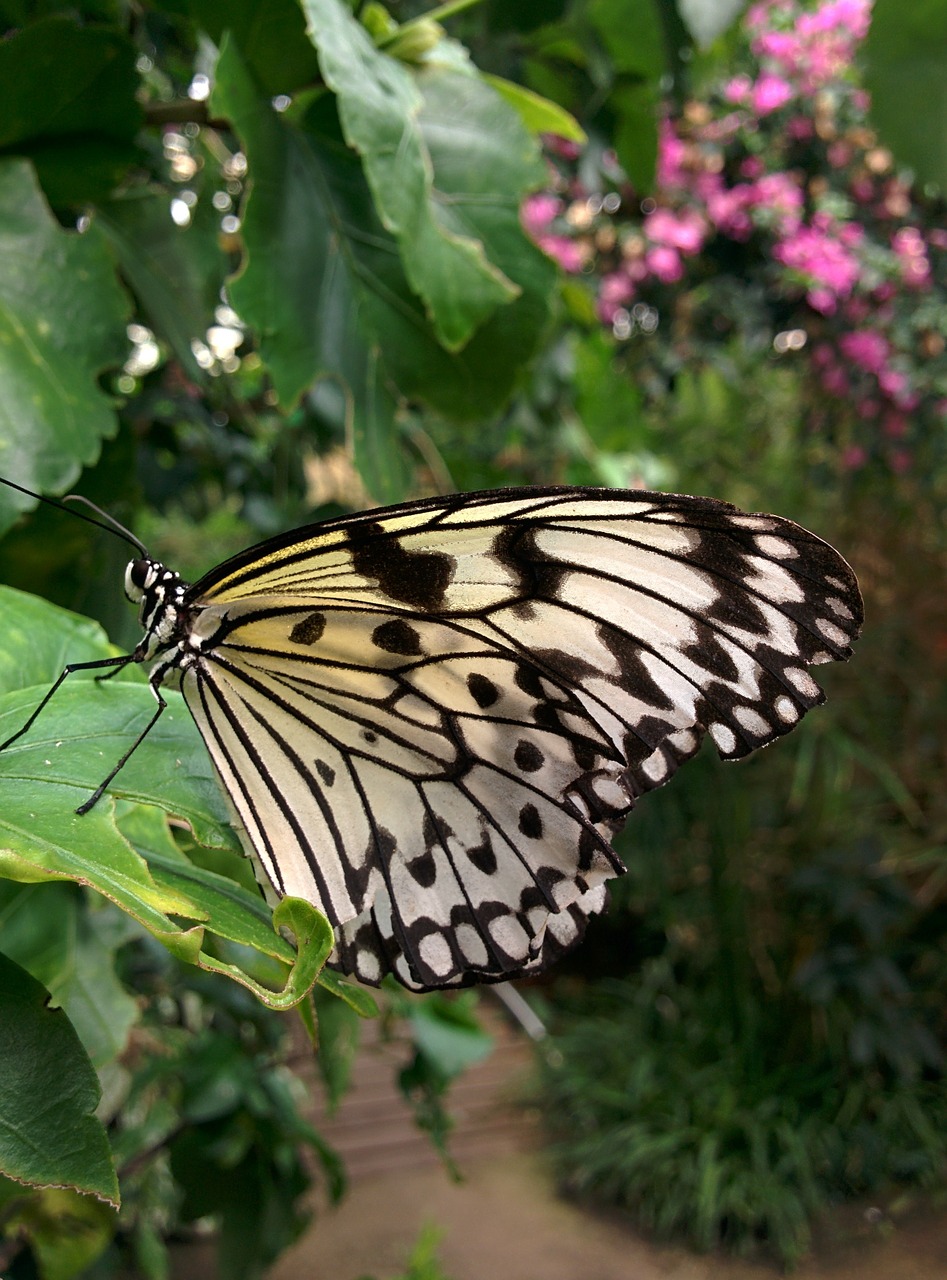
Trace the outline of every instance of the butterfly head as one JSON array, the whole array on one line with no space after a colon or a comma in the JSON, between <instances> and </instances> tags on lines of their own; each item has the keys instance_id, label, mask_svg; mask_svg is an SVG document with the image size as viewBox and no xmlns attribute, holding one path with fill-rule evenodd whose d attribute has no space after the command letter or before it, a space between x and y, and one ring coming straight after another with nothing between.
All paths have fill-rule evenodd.
<instances>
[{"instance_id":1,"label":"butterfly head","mask_svg":"<svg viewBox=\"0 0 947 1280\"><path fill-rule=\"evenodd\" d=\"M148 557L141 557L128 562L125 575L125 591L127 598L139 607L139 623L145 629L147 638L160 646L171 640L177 631L186 587L180 576L160 563Z\"/></svg>"}]
</instances>

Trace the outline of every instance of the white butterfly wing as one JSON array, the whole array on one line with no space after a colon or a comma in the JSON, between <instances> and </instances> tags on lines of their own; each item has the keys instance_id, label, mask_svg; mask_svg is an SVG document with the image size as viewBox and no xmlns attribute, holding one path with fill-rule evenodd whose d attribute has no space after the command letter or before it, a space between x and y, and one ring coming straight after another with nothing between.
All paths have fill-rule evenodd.
<instances>
[{"instance_id":1,"label":"white butterfly wing","mask_svg":"<svg viewBox=\"0 0 947 1280\"><path fill-rule=\"evenodd\" d=\"M337 931L336 964L370 982L392 969L408 985L428 988L535 971L580 936L586 915L604 903L604 881L622 869L607 843L640 793L665 781L709 731L722 755L735 758L787 731L823 696L804 666L846 656L862 616L852 571L829 546L786 520L745 514L715 500L593 490L513 490L417 503L300 530L236 557L190 589L202 659L185 671L181 686L256 856L277 892L303 895L324 910Z\"/></svg>"}]
</instances>

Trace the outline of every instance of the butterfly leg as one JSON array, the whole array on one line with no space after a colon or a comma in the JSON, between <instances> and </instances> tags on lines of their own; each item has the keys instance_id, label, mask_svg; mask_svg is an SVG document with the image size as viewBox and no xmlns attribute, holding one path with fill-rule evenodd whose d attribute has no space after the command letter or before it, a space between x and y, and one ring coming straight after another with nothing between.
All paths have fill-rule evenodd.
<instances>
[{"instance_id":1,"label":"butterfly leg","mask_svg":"<svg viewBox=\"0 0 947 1280\"><path fill-rule=\"evenodd\" d=\"M91 670L108 667L116 669L108 674L114 674L134 659L131 654L117 657L104 659L83 663L68 664L20 729L0 745L0 751L4 750L29 730L68 676L78 671Z\"/></svg>"},{"instance_id":2,"label":"butterfly leg","mask_svg":"<svg viewBox=\"0 0 947 1280\"><path fill-rule=\"evenodd\" d=\"M129 748L121 757L115 766L87 800L75 810L76 814L83 815L91 810L99 800L115 777L134 753L153 728L166 708L167 703L156 683L151 683L152 690L157 700L158 705L151 719Z\"/></svg>"}]
</instances>

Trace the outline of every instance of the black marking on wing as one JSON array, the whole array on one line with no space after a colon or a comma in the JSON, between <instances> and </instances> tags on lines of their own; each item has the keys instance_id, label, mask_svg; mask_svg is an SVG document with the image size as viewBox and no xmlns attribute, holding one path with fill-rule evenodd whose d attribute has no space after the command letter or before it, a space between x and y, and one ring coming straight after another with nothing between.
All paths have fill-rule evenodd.
<instances>
[{"instance_id":1,"label":"black marking on wing","mask_svg":"<svg viewBox=\"0 0 947 1280\"><path fill-rule=\"evenodd\" d=\"M352 565L357 574L376 581L383 592L393 600L432 613L442 607L445 593L454 573L456 560L450 555L440 552L406 550L396 536L386 535L380 525L367 523L351 536Z\"/></svg>"}]
</instances>

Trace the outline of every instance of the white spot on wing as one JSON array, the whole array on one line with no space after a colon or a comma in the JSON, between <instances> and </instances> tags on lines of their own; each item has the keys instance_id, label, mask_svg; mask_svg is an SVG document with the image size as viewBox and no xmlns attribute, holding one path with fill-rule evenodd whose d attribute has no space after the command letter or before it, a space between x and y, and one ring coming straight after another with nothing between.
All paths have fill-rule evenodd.
<instances>
[{"instance_id":1,"label":"white spot on wing","mask_svg":"<svg viewBox=\"0 0 947 1280\"><path fill-rule=\"evenodd\" d=\"M818 684L804 668L787 667L784 672L785 679L805 697L814 697L818 695Z\"/></svg>"},{"instance_id":2,"label":"white spot on wing","mask_svg":"<svg viewBox=\"0 0 947 1280\"><path fill-rule=\"evenodd\" d=\"M453 959L450 947L445 938L439 934L429 934L421 940L418 949L421 960L431 971L439 976L444 976L450 973L453 966Z\"/></svg>"},{"instance_id":3,"label":"white spot on wing","mask_svg":"<svg viewBox=\"0 0 947 1280\"><path fill-rule=\"evenodd\" d=\"M769 535L761 535L755 540L758 550L764 555L782 559L796 558L799 554L798 548L792 543L784 539Z\"/></svg>"},{"instance_id":4,"label":"white spot on wing","mask_svg":"<svg viewBox=\"0 0 947 1280\"><path fill-rule=\"evenodd\" d=\"M847 645L848 641L847 634L828 619L821 618L816 621L816 626L818 630L824 637L832 642L841 646Z\"/></svg>"},{"instance_id":5,"label":"white spot on wing","mask_svg":"<svg viewBox=\"0 0 947 1280\"><path fill-rule=\"evenodd\" d=\"M757 736L769 736L772 732L772 727L754 708L743 706L736 706L733 712L734 717L741 726L749 732Z\"/></svg>"},{"instance_id":6,"label":"white spot on wing","mask_svg":"<svg viewBox=\"0 0 947 1280\"><path fill-rule=\"evenodd\" d=\"M736 747L737 741L733 731L727 726L717 722L708 727L710 734L721 753L725 755L732 754Z\"/></svg>"}]
</instances>

